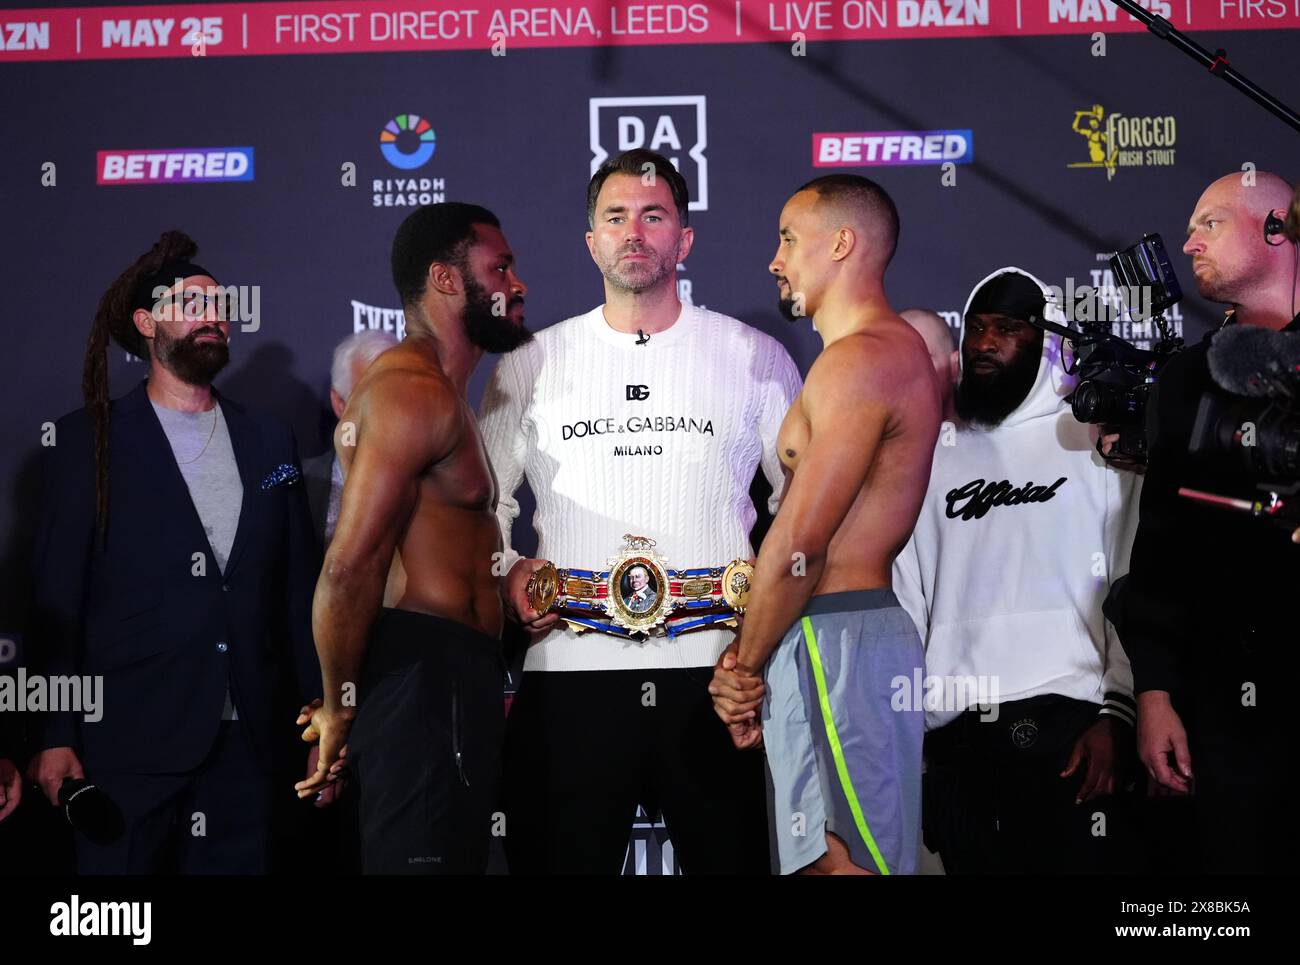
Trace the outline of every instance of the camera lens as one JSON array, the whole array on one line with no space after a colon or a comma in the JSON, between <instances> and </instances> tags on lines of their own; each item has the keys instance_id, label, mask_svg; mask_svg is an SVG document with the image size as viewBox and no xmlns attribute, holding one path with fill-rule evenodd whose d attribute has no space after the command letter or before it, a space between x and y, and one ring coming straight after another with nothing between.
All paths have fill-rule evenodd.
<instances>
[{"instance_id":1,"label":"camera lens","mask_svg":"<svg viewBox=\"0 0 1300 965\"><path fill-rule=\"evenodd\" d=\"M1257 473L1274 480L1289 482L1300 481L1300 419L1276 409L1267 410L1258 420L1258 443L1254 446L1242 446L1241 450L1251 464L1251 468Z\"/></svg>"},{"instance_id":2,"label":"camera lens","mask_svg":"<svg viewBox=\"0 0 1300 965\"><path fill-rule=\"evenodd\" d=\"M1108 424L1118 426L1135 423L1140 420L1145 400L1144 395L1127 386L1093 380L1085 380L1078 385L1072 398L1072 411L1077 421L1093 424Z\"/></svg>"}]
</instances>

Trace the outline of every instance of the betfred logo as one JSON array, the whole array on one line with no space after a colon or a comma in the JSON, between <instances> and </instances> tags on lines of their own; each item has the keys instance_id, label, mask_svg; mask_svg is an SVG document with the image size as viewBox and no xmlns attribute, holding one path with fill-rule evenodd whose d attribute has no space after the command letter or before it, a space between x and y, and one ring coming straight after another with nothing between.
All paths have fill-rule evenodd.
<instances>
[{"instance_id":1,"label":"betfred logo","mask_svg":"<svg viewBox=\"0 0 1300 965\"><path fill-rule=\"evenodd\" d=\"M949 163L968 164L973 160L973 133L968 128L960 130L816 133L812 134L812 162L814 167L843 167L925 165Z\"/></svg>"},{"instance_id":2,"label":"betfred logo","mask_svg":"<svg viewBox=\"0 0 1300 965\"><path fill-rule=\"evenodd\" d=\"M253 147L225 147L220 148L148 149L97 152L97 185L108 185L235 181L254 181Z\"/></svg>"}]
</instances>

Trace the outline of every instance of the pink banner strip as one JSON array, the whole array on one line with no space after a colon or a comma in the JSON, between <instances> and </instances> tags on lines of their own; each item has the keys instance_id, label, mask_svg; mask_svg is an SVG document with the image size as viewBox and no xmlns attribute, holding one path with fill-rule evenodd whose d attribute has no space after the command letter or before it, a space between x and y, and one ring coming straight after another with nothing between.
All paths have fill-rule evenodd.
<instances>
[{"instance_id":1,"label":"pink banner strip","mask_svg":"<svg viewBox=\"0 0 1300 965\"><path fill-rule=\"evenodd\" d=\"M886 39L1111 33L1127 33L1146 29L1106 0L680 0L640 3L623 0L535 3L494 0L444 0L436 4L405 0L291 2L0 10L0 61L77 60L455 50L479 50L502 56L514 48L613 46L659 44L784 43ZM1300 0L1140 0L1141 4L1185 31L1300 29Z\"/></svg>"}]
</instances>

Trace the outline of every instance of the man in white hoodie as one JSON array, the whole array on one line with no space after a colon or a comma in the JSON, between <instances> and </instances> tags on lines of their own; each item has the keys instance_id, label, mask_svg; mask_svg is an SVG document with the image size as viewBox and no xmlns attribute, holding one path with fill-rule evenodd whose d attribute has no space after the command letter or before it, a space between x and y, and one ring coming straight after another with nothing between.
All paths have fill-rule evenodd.
<instances>
[{"instance_id":1,"label":"man in white hoodie","mask_svg":"<svg viewBox=\"0 0 1300 965\"><path fill-rule=\"evenodd\" d=\"M895 563L894 586L926 644L926 680L894 680L895 699L905 706L923 702L927 726L924 819L927 844L941 855L948 873L1111 871L1125 815L1112 803L1122 765L1133 742L1132 678L1127 658L1101 611L1110 583L1126 572L1140 478L1108 467L1095 450L1096 428L1076 421L1065 398L1074 386L1063 365L1061 338L1031 324L1042 319L1064 322L1050 290L1026 271L1006 267L977 284L963 312L962 373L954 398L959 422L940 434L927 495L912 538Z\"/></svg>"}]
</instances>

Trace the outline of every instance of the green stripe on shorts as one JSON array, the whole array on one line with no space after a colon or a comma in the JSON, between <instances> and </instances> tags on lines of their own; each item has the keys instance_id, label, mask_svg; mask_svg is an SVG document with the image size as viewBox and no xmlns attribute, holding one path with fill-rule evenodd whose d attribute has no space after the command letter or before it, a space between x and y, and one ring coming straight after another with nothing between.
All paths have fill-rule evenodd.
<instances>
[{"instance_id":1,"label":"green stripe on shorts","mask_svg":"<svg viewBox=\"0 0 1300 965\"><path fill-rule=\"evenodd\" d=\"M841 787L847 800L858 830L882 875L889 875L889 870L871 834L851 780L841 744L832 714L820 655L810 617L804 616L801 621L817 689L821 713Z\"/></svg>"}]
</instances>

